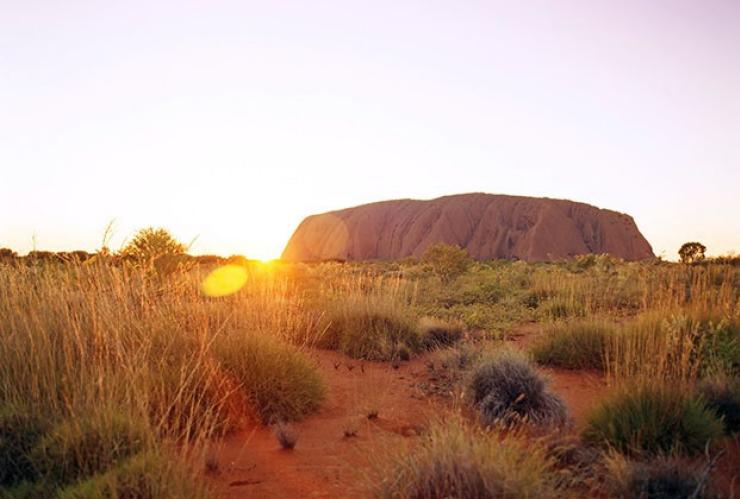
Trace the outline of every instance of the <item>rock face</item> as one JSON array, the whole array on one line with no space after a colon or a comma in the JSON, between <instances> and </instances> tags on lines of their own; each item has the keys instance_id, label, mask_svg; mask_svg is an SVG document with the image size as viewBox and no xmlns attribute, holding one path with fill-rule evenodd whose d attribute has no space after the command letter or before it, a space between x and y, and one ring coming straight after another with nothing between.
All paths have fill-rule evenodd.
<instances>
[{"instance_id":1,"label":"rock face","mask_svg":"<svg viewBox=\"0 0 740 499\"><path fill-rule=\"evenodd\" d=\"M567 200L474 193L448 196L430 200L412 200L408 199L379 202L307 217L294 232L281 257L288 261L400 259L409 256L420 256L429 245L440 242L457 245L466 249L470 256L479 260L498 258L516 258L529 261L554 260L590 253L606 253L628 260L637 260L654 256L651 246L639 231L633 219L629 215Z\"/></svg>"}]
</instances>

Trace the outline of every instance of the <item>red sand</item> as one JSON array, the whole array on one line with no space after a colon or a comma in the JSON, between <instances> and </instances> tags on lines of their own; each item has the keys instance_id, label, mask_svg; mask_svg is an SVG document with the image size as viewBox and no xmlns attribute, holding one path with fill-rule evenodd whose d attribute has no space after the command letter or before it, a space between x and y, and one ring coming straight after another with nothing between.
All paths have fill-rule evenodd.
<instances>
[{"instance_id":1,"label":"red sand","mask_svg":"<svg viewBox=\"0 0 740 499\"><path fill-rule=\"evenodd\" d=\"M213 480L226 497L294 498L315 497L360 497L367 488L363 480L363 470L367 471L378 448L397 448L399 442L417 433L415 429L436 412L431 401L426 398L413 386L427 375L423 357L404 363L397 371L388 363L360 362L334 352L312 351L325 378L329 389L327 401L319 412L293 426L299 437L296 448L291 451L282 450L270 428L260 427L228 437L218 452L220 471ZM357 437L344 437L344 431L350 428L357 430ZM378 417L371 420L366 415L373 408L378 409Z\"/></svg>"},{"instance_id":2,"label":"red sand","mask_svg":"<svg viewBox=\"0 0 740 499\"><path fill-rule=\"evenodd\" d=\"M296 448L291 451L282 450L271 429L261 426L230 436L223 441L217 451L219 470L209 477L220 497L311 498L363 497L368 495L366 476L390 449L394 451L414 438L425 421L442 411L444 402L424 395L417 385L430 382L425 356L403 363L399 369L393 369L390 363L375 363L355 361L335 352L312 351L310 355L314 357L327 382L328 398L320 412L293 426L299 437ZM608 390L600 373L545 368L553 389L565 399L578 430L588 412ZM740 460L740 445L737 441L728 443L728 453L719 464L716 480L725 490L732 485ZM537 332L536 327L525 327L512 336L513 342L523 348ZM378 417L372 420L367 417L371 409L378 409ZM345 429L356 429L355 437L344 437ZM740 483L734 483L735 495L740 497Z\"/></svg>"}]
</instances>

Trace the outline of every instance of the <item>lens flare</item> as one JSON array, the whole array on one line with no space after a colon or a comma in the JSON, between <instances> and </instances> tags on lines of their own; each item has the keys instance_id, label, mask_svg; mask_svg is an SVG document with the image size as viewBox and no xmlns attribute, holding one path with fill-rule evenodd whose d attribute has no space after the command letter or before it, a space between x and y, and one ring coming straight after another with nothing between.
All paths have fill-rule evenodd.
<instances>
[{"instance_id":1,"label":"lens flare","mask_svg":"<svg viewBox=\"0 0 740 499\"><path fill-rule=\"evenodd\" d=\"M204 280L201 286L202 293L210 297L217 297L226 296L237 292L245 285L248 277L247 271L242 265L225 265L213 270Z\"/></svg>"}]
</instances>

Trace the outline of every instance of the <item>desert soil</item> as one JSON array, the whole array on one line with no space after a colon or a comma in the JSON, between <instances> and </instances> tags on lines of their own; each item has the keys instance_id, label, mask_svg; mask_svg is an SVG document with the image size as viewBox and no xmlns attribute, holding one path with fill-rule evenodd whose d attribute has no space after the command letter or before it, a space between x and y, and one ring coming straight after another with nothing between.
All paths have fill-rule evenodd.
<instances>
[{"instance_id":1,"label":"desert soil","mask_svg":"<svg viewBox=\"0 0 740 499\"><path fill-rule=\"evenodd\" d=\"M437 380L427 367L429 355L419 356L395 369L389 362L360 362L335 352L314 350L310 352L326 380L328 391L327 400L319 412L291 426L299 437L294 450L282 450L271 428L259 425L231 435L222 441L215 450L219 469L208 476L221 498L347 498L366 497L368 493L368 478L377 464L389 453L412 444L427 420L443 413L450 401L426 395L422 387L433 385ZM587 413L608 391L603 376L596 372L572 371L560 369L544 368L550 379L552 389L565 400L575 423L572 431L576 432L583 423ZM728 446L730 457L720 463L720 479L726 484L733 474L734 465L740 461L739 448L736 441ZM519 329L509 336L514 345L524 348L537 333L537 328L531 326ZM376 411L378 417L368 418L369 414Z\"/></svg>"}]
</instances>

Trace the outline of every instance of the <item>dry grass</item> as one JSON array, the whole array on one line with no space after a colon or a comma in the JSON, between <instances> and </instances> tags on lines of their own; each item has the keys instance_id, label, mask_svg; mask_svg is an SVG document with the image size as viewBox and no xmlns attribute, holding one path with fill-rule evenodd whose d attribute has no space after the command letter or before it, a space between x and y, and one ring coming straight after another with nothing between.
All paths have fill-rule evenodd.
<instances>
[{"instance_id":1,"label":"dry grass","mask_svg":"<svg viewBox=\"0 0 740 499\"><path fill-rule=\"evenodd\" d=\"M95 263L84 265L15 267L0 266L0 383L0 412L4 431L21 436L9 449L0 448L0 461L14 459L13 473L3 473L3 486L14 486L25 480L39 479L63 487L102 473L108 482L121 460L140 452L170 455L169 442L177 442L183 459L209 439L242 424L251 413L263 419L296 419L315 409L323 401L324 385L313 364L301 353L300 335L311 329L310 318L296 310L297 297L286 307L290 292L281 278L252 272L250 287L244 293L223 299L209 299L199 294L200 272L176 273L164 277L141 270ZM39 421L31 421L22 414L39 414ZM25 472L26 468L36 470L38 476ZM198 479L193 472L189 481Z\"/></svg>"},{"instance_id":2,"label":"dry grass","mask_svg":"<svg viewBox=\"0 0 740 499\"><path fill-rule=\"evenodd\" d=\"M513 432L499 433L470 426L457 416L450 416L446 421L433 423L418 445L413 448L399 453L380 465L379 476L373 477L375 496L381 498L408 499L440 499L449 497L472 498L505 497L538 498L556 497L555 485L557 481L553 473L553 463L543 448L522 438Z\"/></svg>"},{"instance_id":3,"label":"dry grass","mask_svg":"<svg viewBox=\"0 0 740 499\"><path fill-rule=\"evenodd\" d=\"M626 263L602 255L553 264L527 264L523 262L478 262L447 286L416 262L391 263L247 266L247 285L234 295L215 299L202 296L199 288L208 268L190 265L167 270L130 266L124 261L95 257L85 260L11 259L0 263L0 486L43 495L64 494L68 497L126 494L134 483L144 488L133 493L176 491L179 497L199 497L206 493L186 463L212 439L249 421L270 422L301 418L315 410L326 396L323 381L304 349L316 346L335 349L357 358L390 360L394 363L428 347L448 346L461 336L460 323L479 335L501 333L520 322L540 321L553 329L534 352L540 361L571 368L602 367L617 389L642 380L680 380L683 397L699 379L721 375L735 381L740 373L740 271L728 265L685 266L661 263ZM440 426L426 437L420 453L400 458L398 471L382 481L382 495L393 497L435 497L434 490L454 494L454 490L514 491L523 496L547 495L552 490L542 457L522 455L520 443L473 429ZM458 384L477 365L479 355L462 347L456 352L439 352L440 365ZM735 392L705 388L717 413L737 402ZM468 458L471 468L456 467L452 450ZM639 424L665 424L642 411ZM53 489L38 490L43 475ZM647 397L654 406L667 397ZM383 404L373 400L374 410L383 412ZM441 476L445 485L427 481Z\"/></svg>"}]
</instances>

